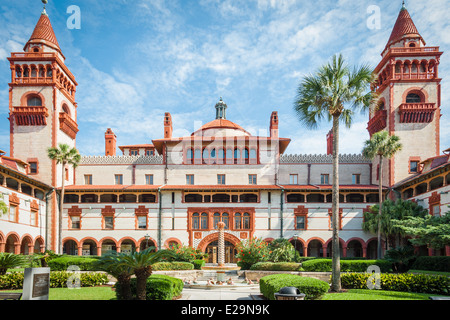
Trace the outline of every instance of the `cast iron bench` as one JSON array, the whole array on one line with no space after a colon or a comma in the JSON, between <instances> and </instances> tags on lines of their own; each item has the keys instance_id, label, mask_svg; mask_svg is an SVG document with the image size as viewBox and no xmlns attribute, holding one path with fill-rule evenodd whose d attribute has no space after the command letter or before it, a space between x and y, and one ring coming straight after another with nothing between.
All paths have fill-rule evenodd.
<instances>
[{"instance_id":1,"label":"cast iron bench","mask_svg":"<svg viewBox=\"0 0 450 320\"><path fill-rule=\"evenodd\" d=\"M0 300L20 300L22 296L22 293L6 292L0 292Z\"/></svg>"}]
</instances>

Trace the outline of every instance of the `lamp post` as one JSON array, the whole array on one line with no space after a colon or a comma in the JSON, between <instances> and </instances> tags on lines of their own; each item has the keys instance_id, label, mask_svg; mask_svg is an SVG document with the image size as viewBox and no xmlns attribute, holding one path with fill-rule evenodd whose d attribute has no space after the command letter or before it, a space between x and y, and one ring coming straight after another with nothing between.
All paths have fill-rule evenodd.
<instances>
[{"instance_id":1,"label":"lamp post","mask_svg":"<svg viewBox=\"0 0 450 320\"><path fill-rule=\"evenodd\" d=\"M144 237L146 241L146 249L148 249L149 245L148 247L148 242L150 237L147 233Z\"/></svg>"},{"instance_id":2,"label":"lamp post","mask_svg":"<svg viewBox=\"0 0 450 320\"><path fill-rule=\"evenodd\" d=\"M297 241L299 237L298 238L298 234L294 234L292 238L293 238L294 242L294 246L296 252L297 250ZM300 255L300 252L299 253Z\"/></svg>"}]
</instances>

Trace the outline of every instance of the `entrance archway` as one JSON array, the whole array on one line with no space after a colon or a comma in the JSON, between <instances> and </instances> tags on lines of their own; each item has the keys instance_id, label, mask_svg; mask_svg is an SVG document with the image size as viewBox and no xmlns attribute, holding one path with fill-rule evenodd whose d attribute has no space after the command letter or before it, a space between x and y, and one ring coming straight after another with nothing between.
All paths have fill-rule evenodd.
<instances>
[{"instance_id":1,"label":"entrance archway","mask_svg":"<svg viewBox=\"0 0 450 320\"><path fill-rule=\"evenodd\" d=\"M209 254L207 263L215 263L214 260L218 262L217 252L218 254L218 233L212 233L207 236L201 240L197 247L201 251ZM225 232L224 236L225 244L225 263L236 263L237 259L235 257L236 253L235 247L240 243L240 239L233 235L229 233ZM207 250L212 249L211 255ZM214 253L214 247L216 248Z\"/></svg>"},{"instance_id":2,"label":"entrance archway","mask_svg":"<svg viewBox=\"0 0 450 320\"><path fill-rule=\"evenodd\" d=\"M214 263L214 264L218 263L218 250L219 252L218 244L218 240L217 240L209 243L209 244L206 248L206 253L208 254L208 258L207 262L210 263ZM236 260L235 255L236 257L237 252L234 245L230 242L229 241L225 241L225 263L236 263Z\"/></svg>"}]
</instances>

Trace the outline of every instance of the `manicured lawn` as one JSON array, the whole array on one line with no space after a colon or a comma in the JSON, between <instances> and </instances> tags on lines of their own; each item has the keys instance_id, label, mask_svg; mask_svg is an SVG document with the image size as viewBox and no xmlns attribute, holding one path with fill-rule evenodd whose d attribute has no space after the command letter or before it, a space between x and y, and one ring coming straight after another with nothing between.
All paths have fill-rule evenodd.
<instances>
[{"instance_id":1,"label":"manicured lawn","mask_svg":"<svg viewBox=\"0 0 450 320\"><path fill-rule=\"evenodd\" d=\"M327 293L321 300L429 300L429 296L437 296L435 295L426 294L420 293L402 292L392 291L378 290L358 289L349 289L348 292L340 293Z\"/></svg>"},{"instance_id":2,"label":"manicured lawn","mask_svg":"<svg viewBox=\"0 0 450 320\"><path fill-rule=\"evenodd\" d=\"M103 287L83 287L79 289L57 288L49 288L49 300L116 300L116 296L114 291L108 285ZM3 292L22 292L22 290L6 290Z\"/></svg>"}]
</instances>

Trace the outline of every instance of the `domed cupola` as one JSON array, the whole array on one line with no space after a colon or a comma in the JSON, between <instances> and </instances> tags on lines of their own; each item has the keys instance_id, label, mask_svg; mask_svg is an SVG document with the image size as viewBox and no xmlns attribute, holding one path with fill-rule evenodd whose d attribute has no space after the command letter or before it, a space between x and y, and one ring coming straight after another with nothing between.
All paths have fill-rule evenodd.
<instances>
[{"instance_id":1,"label":"domed cupola","mask_svg":"<svg viewBox=\"0 0 450 320\"><path fill-rule=\"evenodd\" d=\"M226 103L222 100L222 98L221 96L219 102L215 105L216 111L216 119L226 119L226 111L227 107Z\"/></svg>"}]
</instances>

